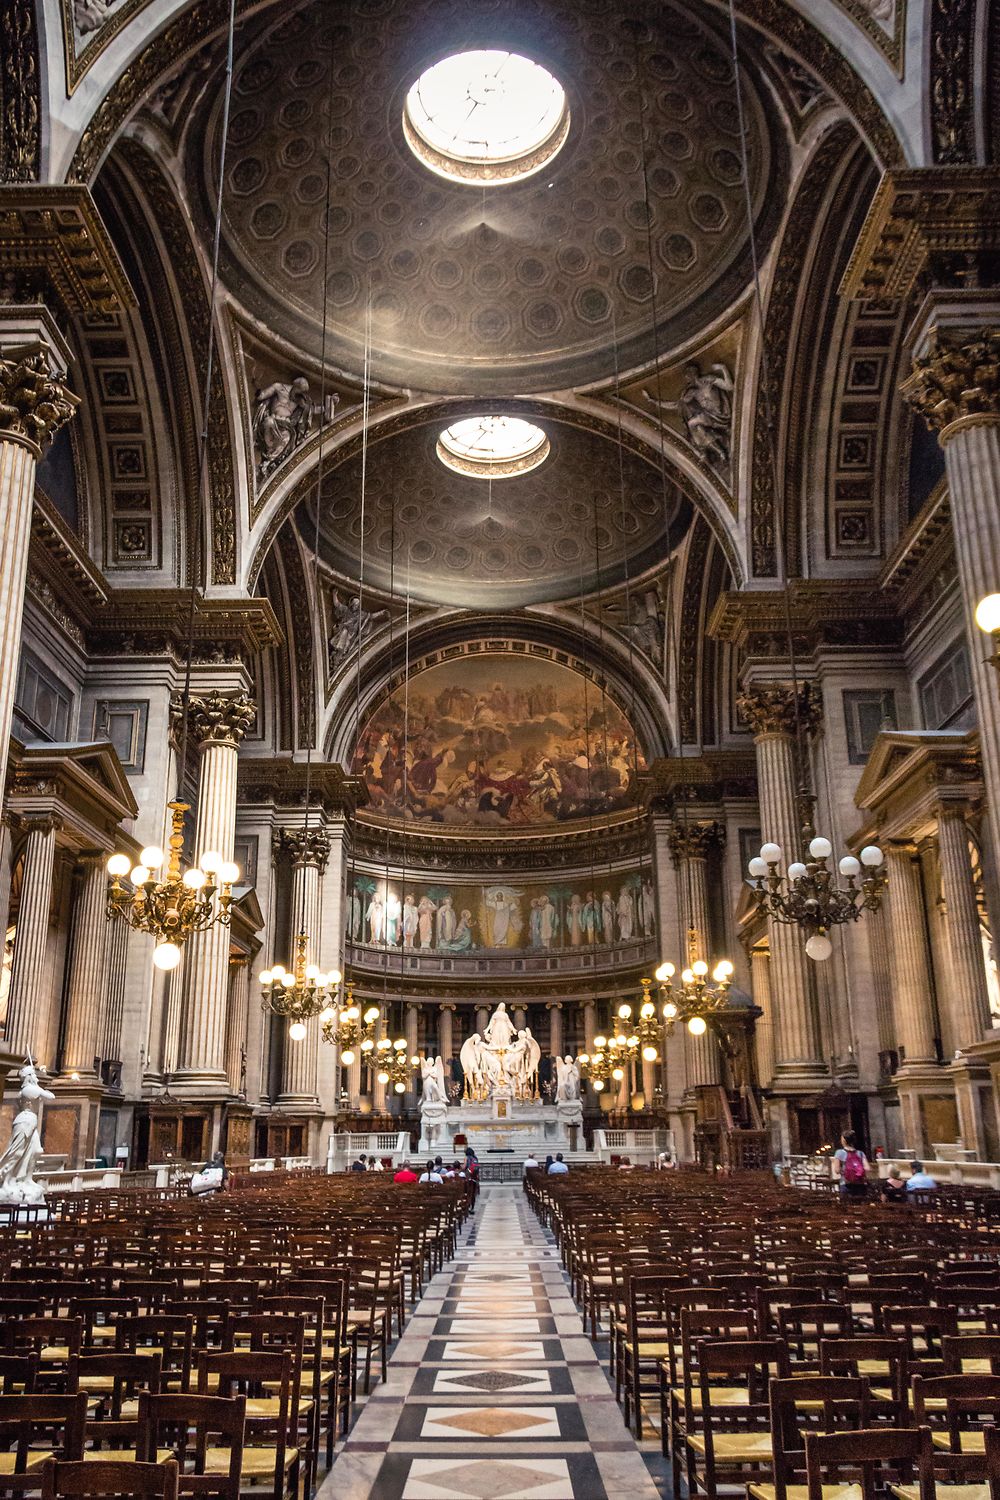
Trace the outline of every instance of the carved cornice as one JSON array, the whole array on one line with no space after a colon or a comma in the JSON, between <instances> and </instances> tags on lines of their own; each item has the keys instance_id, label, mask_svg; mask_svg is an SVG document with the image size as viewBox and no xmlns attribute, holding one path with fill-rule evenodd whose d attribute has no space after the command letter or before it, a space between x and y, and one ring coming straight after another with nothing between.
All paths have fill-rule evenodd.
<instances>
[{"instance_id":1,"label":"carved cornice","mask_svg":"<svg viewBox=\"0 0 1000 1500\"><path fill-rule=\"evenodd\" d=\"M729 798L756 797L756 758L753 750L720 750L689 757L658 757L639 778L644 798L653 812L672 814L676 806L682 802L688 807L723 802Z\"/></svg>"},{"instance_id":2,"label":"carved cornice","mask_svg":"<svg viewBox=\"0 0 1000 1500\"><path fill-rule=\"evenodd\" d=\"M126 274L87 188L80 186L44 186L0 185L0 272L15 279L41 277L51 300L64 317L104 314L135 306L135 298Z\"/></svg>"},{"instance_id":3,"label":"carved cornice","mask_svg":"<svg viewBox=\"0 0 1000 1500\"><path fill-rule=\"evenodd\" d=\"M803 580L790 582L787 592L776 590L729 591L721 595L706 626L708 635L732 643L745 658L778 661L787 657L789 619L797 654L805 656L825 647L852 649L897 646L902 639L902 624L895 595L886 589L878 589L871 580Z\"/></svg>"},{"instance_id":4,"label":"carved cornice","mask_svg":"<svg viewBox=\"0 0 1000 1500\"><path fill-rule=\"evenodd\" d=\"M385 867L428 872L436 875L473 873L498 877L504 872L547 871L573 871L640 859L647 847L645 812L627 814L624 822L589 827L584 821L570 833L559 827L538 828L533 835L483 836L480 829L476 838L402 830L397 826L374 823L366 816L359 819L355 831L355 854L360 864L367 861L375 868Z\"/></svg>"},{"instance_id":5,"label":"carved cornice","mask_svg":"<svg viewBox=\"0 0 1000 1500\"><path fill-rule=\"evenodd\" d=\"M347 774L339 764L328 762L314 763L307 769L306 763L285 758L269 759L250 757L240 760L239 806L258 805L288 808L304 808L306 788L308 782L310 807L322 808L328 815L344 814L350 816L368 801L368 790L363 780Z\"/></svg>"},{"instance_id":6,"label":"carved cornice","mask_svg":"<svg viewBox=\"0 0 1000 1500\"><path fill-rule=\"evenodd\" d=\"M668 844L674 865L679 868L683 862L693 859L706 859L712 851L723 847L725 842L725 830L723 825L713 820L708 822L674 823L668 834Z\"/></svg>"},{"instance_id":7,"label":"carved cornice","mask_svg":"<svg viewBox=\"0 0 1000 1500\"><path fill-rule=\"evenodd\" d=\"M171 655L180 660L185 654L189 628L190 594L177 590L123 590L112 593L105 608L89 617L87 635L95 654ZM258 652L280 644L284 637L269 601L262 598L240 600L199 598L194 623L195 655L200 659L252 661Z\"/></svg>"},{"instance_id":8,"label":"carved cornice","mask_svg":"<svg viewBox=\"0 0 1000 1500\"><path fill-rule=\"evenodd\" d=\"M59 429L72 417L80 401L63 382L51 373L46 345L39 342L7 351L6 357L0 355L0 439L14 441L30 449L37 458Z\"/></svg>"},{"instance_id":9,"label":"carved cornice","mask_svg":"<svg viewBox=\"0 0 1000 1500\"><path fill-rule=\"evenodd\" d=\"M849 841L852 848L882 838L917 842L932 834L944 808L968 812L979 804L984 793L978 732L883 731L877 738L855 792L855 803L867 817L865 824Z\"/></svg>"},{"instance_id":10,"label":"carved cornice","mask_svg":"<svg viewBox=\"0 0 1000 1500\"><path fill-rule=\"evenodd\" d=\"M923 278L941 285L965 285L973 269L978 269L982 284L989 284L990 259L1000 250L1000 167L943 166L930 168L893 169L885 173L873 199L839 288L842 297L867 301L892 301L906 299Z\"/></svg>"},{"instance_id":11,"label":"carved cornice","mask_svg":"<svg viewBox=\"0 0 1000 1500\"><path fill-rule=\"evenodd\" d=\"M737 709L750 725L755 737L773 734L794 736L799 728L806 733L814 732L820 725L822 718L822 707L817 694L809 683L801 684L798 690L798 711L791 683L762 683L748 686L737 698Z\"/></svg>"},{"instance_id":12,"label":"carved cornice","mask_svg":"<svg viewBox=\"0 0 1000 1500\"><path fill-rule=\"evenodd\" d=\"M283 861L295 866L316 866L322 874L325 870L331 853L331 841L328 834L320 829L302 829L282 827L274 830L272 841L272 856L276 862Z\"/></svg>"},{"instance_id":13,"label":"carved cornice","mask_svg":"<svg viewBox=\"0 0 1000 1500\"><path fill-rule=\"evenodd\" d=\"M191 694L188 703L188 726L194 740L202 749L213 744L237 748L256 718L257 706L255 700L242 691L231 693L212 691L201 694ZM183 701L180 694L174 693L170 705L172 725L176 733L183 708Z\"/></svg>"},{"instance_id":14,"label":"carved cornice","mask_svg":"<svg viewBox=\"0 0 1000 1500\"><path fill-rule=\"evenodd\" d=\"M974 421L995 421L1000 419L1000 330L992 327L965 337L935 328L931 329L924 352L913 358L913 373L899 385L902 396L922 417L929 427L938 431L942 443L947 442L956 424L967 425Z\"/></svg>"}]
</instances>

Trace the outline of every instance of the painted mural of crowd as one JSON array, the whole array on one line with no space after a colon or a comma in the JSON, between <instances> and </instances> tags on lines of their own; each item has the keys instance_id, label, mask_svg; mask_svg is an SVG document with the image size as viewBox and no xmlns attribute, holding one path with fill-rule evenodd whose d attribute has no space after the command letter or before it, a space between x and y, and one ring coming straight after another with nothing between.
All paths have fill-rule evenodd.
<instances>
[{"instance_id":1,"label":"painted mural of crowd","mask_svg":"<svg viewBox=\"0 0 1000 1500\"><path fill-rule=\"evenodd\" d=\"M505 949L553 950L605 946L651 939L655 936L654 894L651 877L635 872L620 880L579 887L517 887L502 884L453 890L434 886L420 892L410 890L402 894L373 877L357 876L347 899L348 938L355 944L449 953Z\"/></svg>"},{"instance_id":2,"label":"painted mural of crowd","mask_svg":"<svg viewBox=\"0 0 1000 1500\"><path fill-rule=\"evenodd\" d=\"M595 686L561 665L514 658L485 657L438 664L415 676L404 702L394 697L379 708L358 739L354 760L354 773L365 776L374 812L447 824L504 827L606 814L627 807L634 800L636 771L645 765L623 713Z\"/></svg>"}]
</instances>

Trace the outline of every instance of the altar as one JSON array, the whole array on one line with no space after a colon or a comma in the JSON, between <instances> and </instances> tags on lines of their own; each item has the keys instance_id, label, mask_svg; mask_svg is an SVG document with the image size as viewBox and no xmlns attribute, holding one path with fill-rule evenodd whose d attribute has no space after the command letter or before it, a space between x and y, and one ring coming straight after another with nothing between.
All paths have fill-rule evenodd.
<instances>
[{"instance_id":1,"label":"altar","mask_svg":"<svg viewBox=\"0 0 1000 1500\"><path fill-rule=\"evenodd\" d=\"M542 1051L528 1028L515 1029L503 1001L499 1003L482 1034L476 1033L463 1044L459 1056L463 1075L462 1098L449 1104L442 1058L425 1059L421 1064L422 1080L420 1152L454 1153L454 1136L463 1135L478 1155L491 1151L551 1152L576 1150L583 1123L578 1064L570 1057L555 1059L558 1079L554 1104L542 1102L537 1077Z\"/></svg>"}]
</instances>

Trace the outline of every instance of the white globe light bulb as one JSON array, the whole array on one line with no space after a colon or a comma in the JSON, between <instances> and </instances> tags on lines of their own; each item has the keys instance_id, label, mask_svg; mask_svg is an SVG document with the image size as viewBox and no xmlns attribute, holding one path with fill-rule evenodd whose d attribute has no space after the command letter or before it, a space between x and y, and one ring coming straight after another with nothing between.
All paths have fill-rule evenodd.
<instances>
[{"instance_id":1,"label":"white globe light bulb","mask_svg":"<svg viewBox=\"0 0 1000 1500\"><path fill-rule=\"evenodd\" d=\"M335 1008L331 1006L327 1006L320 1012L320 1021L322 1025L330 1025L335 1018L336 1014Z\"/></svg>"},{"instance_id":2,"label":"white globe light bulb","mask_svg":"<svg viewBox=\"0 0 1000 1500\"><path fill-rule=\"evenodd\" d=\"M1000 593L993 593L984 597L977 606L975 613L976 624L983 633L993 634L1000 630Z\"/></svg>"},{"instance_id":3,"label":"white globe light bulb","mask_svg":"<svg viewBox=\"0 0 1000 1500\"><path fill-rule=\"evenodd\" d=\"M677 1006L672 1002L666 1002L663 1007L663 1015L666 1020L671 1020L677 1017Z\"/></svg>"},{"instance_id":4,"label":"white globe light bulb","mask_svg":"<svg viewBox=\"0 0 1000 1500\"><path fill-rule=\"evenodd\" d=\"M377 1079L380 1084L384 1085L388 1083L389 1079L389 1075L383 1070L377 1074Z\"/></svg>"},{"instance_id":5,"label":"white globe light bulb","mask_svg":"<svg viewBox=\"0 0 1000 1500\"><path fill-rule=\"evenodd\" d=\"M814 838L810 841L809 848L809 852L813 859L820 860L828 858L832 853L832 845L830 841L824 837L819 836Z\"/></svg>"},{"instance_id":6,"label":"white globe light bulb","mask_svg":"<svg viewBox=\"0 0 1000 1500\"><path fill-rule=\"evenodd\" d=\"M827 960L831 956L833 949L832 943L826 935L818 933L812 935L805 944L805 950L808 957L815 962L821 962Z\"/></svg>"},{"instance_id":7,"label":"white globe light bulb","mask_svg":"<svg viewBox=\"0 0 1000 1500\"><path fill-rule=\"evenodd\" d=\"M644 1060L648 1062L656 1062L658 1054L655 1046L647 1045L643 1050L642 1055Z\"/></svg>"},{"instance_id":8,"label":"white globe light bulb","mask_svg":"<svg viewBox=\"0 0 1000 1500\"><path fill-rule=\"evenodd\" d=\"M169 941L163 941L155 947L153 953L153 961L155 966L162 970L171 970L177 967L181 959L181 948L176 944Z\"/></svg>"},{"instance_id":9,"label":"white globe light bulb","mask_svg":"<svg viewBox=\"0 0 1000 1500\"><path fill-rule=\"evenodd\" d=\"M607 1046L607 1038L603 1035L599 1035L594 1037L594 1044L595 1048L598 1052L602 1052Z\"/></svg>"},{"instance_id":10,"label":"white globe light bulb","mask_svg":"<svg viewBox=\"0 0 1000 1500\"><path fill-rule=\"evenodd\" d=\"M683 984L688 985L694 982L694 974L692 968L685 968L682 972L681 979Z\"/></svg>"},{"instance_id":11,"label":"white globe light bulb","mask_svg":"<svg viewBox=\"0 0 1000 1500\"><path fill-rule=\"evenodd\" d=\"M604 1090L605 1086L604 1082L600 1080L593 1080L593 1087L596 1092L600 1092Z\"/></svg>"},{"instance_id":12,"label":"white globe light bulb","mask_svg":"<svg viewBox=\"0 0 1000 1500\"><path fill-rule=\"evenodd\" d=\"M847 855L842 858L839 862L839 868L840 874L846 877L855 877L860 873L861 867L859 860L853 856Z\"/></svg>"},{"instance_id":13,"label":"white globe light bulb","mask_svg":"<svg viewBox=\"0 0 1000 1500\"><path fill-rule=\"evenodd\" d=\"M223 862L221 854L216 851L208 851L202 854L200 861L201 868L208 874L212 874L218 871Z\"/></svg>"},{"instance_id":14,"label":"white globe light bulb","mask_svg":"<svg viewBox=\"0 0 1000 1500\"><path fill-rule=\"evenodd\" d=\"M299 1041L305 1039L307 1032L306 1025L301 1021L295 1021L289 1027L289 1036L292 1041Z\"/></svg>"},{"instance_id":15,"label":"white globe light bulb","mask_svg":"<svg viewBox=\"0 0 1000 1500\"><path fill-rule=\"evenodd\" d=\"M283 986L289 989L295 987L295 976L290 973L286 973L281 976L281 982Z\"/></svg>"},{"instance_id":16,"label":"white globe light bulb","mask_svg":"<svg viewBox=\"0 0 1000 1500\"><path fill-rule=\"evenodd\" d=\"M311 963L306 965L304 972L307 979L316 979L320 972L318 965Z\"/></svg>"},{"instance_id":17,"label":"white globe light bulb","mask_svg":"<svg viewBox=\"0 0 1000 1500\"><path fill-rule=\"evenodd\" d=\"M206 883L206 878L204 873L200 868L194 867L185 872L182 878L183 884L189 889L194 891L202 889Z\"/></svg>"},{"instance_id":18,"label":"white globe light bulb","mask_svg":"<svg viewBox=\"0 0 1000 1500\"><path fill-rule=\"evenodd\" d=\"M761 856L755 856L748 862L748 872L751 877L755 879L760 879L765 877L768 873L768 867L766 862Z\"/></svg>"},{"instance_id":19,"label":"white globe light bulb","mask_svg":"<svg viewBox=\"0 0 1000 1500\"><path fill-rule=\"evenodd\" d=\"M341 1059L344 1065L351 1066L355 1060L355 1055L352 1049L345 1049L341 1055Z\"/></svg>"},{"instance_id":20,"label":"white globe light bulb","mask_svg":"<svg viewBox=\"0 0 1000 1500\"><path fill-rule=\"evenodd\" d=\"M690 1018L687 1024L689 1032L693 1035L698 1036L705 1034L707 1027L707 1022L703 1017L695 1015Z\"/></svg>"},{"instance_id":21,"label":"white globe light bulb","mask_svg":"<svg viewBox=\"0 0 1000 1500\"><path fill-rule=\"evenodd\" d=\"M279 963L274 963L272 966L272 974L275 979L280 979L286 972L283 964Z\"/></svg>"},{"instance_id":22,"label":"white globe light bulb","mask_svg":"<svg viewBox=\"0 0 1000 1500\"><path fill-rule=\"evenodd\" d=\"M131 868L131 861L128 855L123 853L115 853L107 860L107 869L109 874L119 878L128 875Z\"/></svg>"},{"instance_id":23,"label":"white globe light bulb","mask_svg":"<svg viewBox=\"0 0 1000 1500\"><path fill-rule=\"evenodd\" d=\"M624 1077L624 1073L623 1068L617 1067L612 1070L612 1078L620 1082Z\"/></svg>"},{"instance_id":24,"label":"white globe light bulb","mask_svg":"<svg viewBox=\"0 0 1000 1500\"><path fill-rule=\"evenodd\" d=\"M793 881L804 877L807 873L806 865L798 860L789 864L787 871L788 879Z\"/></svg>"},{"instance_id":25,"label":"white globe light bulb","mask_svg":"<svg viewBox=\"0 0 1000 1500\"><path fill-rule=\"evenodd\" d=\"M631 1015L631 1007L627 1004L624 1003L618 1007L618 1016L624 1019L628 1019Z\"/></svg>"},{"instance_id":26,"label":"white globe light bulb","mask_svg":"<svg viewBox=\"0 0 1000 1500\"><path fill-rule=\"evenodd\" d=\"M260 971L259 982L262 986L267 987L271 985L274 977L272 971L267 969Z\"/></svg>"},{"instance_id":27,"label":"white globe light bulb","mask_svg":"<svg viewBox=\"0 0 1000 1500\"><path fill-rule=\"evenodd\" d=\"M223 883L229 885L237 883L240 877L240 867L235 861L224 861L219 867L218 872L219 880Z\"/></svg>"},{"instance_id":28,"label":"white globe light bulb","mask_svg":"<svg viewBox=\"0 0 1000 1500\"><path fill-rule=\"evenodd\" d=\"M162 865L164 858L164 851L158 846L151 845L142 849L140 856L141 863L151 869L157 869Z\"/></svg>"},{"instance_id":29,"label":"white globe light bulb","mask_svg":"<svg viewBox=\"0 0 1000 1500\"><path fill-rule=\"evenodd\" d=\"M727 977L731 976L734 971L734 966L732 962L727 959L722 959L717 966L717 971Z\"/></svg>"},{"instance_id":30,"label":"white globe light bulb","mask_svg":"<svg viewBox=\"0 0 1000 1500\"><path fill-rule=\"evenodd\" d=\"M666 961L659 965L655 972L654 976L658 983L664 983L675 974L675 967L672 962Z\"/></svg>"},{"instance_id":31,"label":"white globe light bulb","mask_svg":"<svg viewBox=\"0 0 1000 1500\"><path fill-rule=\"evenodd\" d=\"M861 863L867 867L872 868L877 868L883 863L884 857L883 851L877 846L873 845L863 847L860 855Z\"/></svg>"},{"instance_id":32,"label":"white globe light bulb","mask_svg":"<svg viewBox=\"0 0 1000 1500\"><path fill-rule=\"evenodd\" d=\"M708 964L703 960L698 960L691 966L695 975L700 977L708 974Z\"/></svg>"},{"instance_id":33,"label":"white globe light bulb","mask_svg":"<svg viewBox=\"0 0 1000 1500\"><path fill-rule=\"evenodd\" d=\"M130 873L130 878L133 885L138 886L144 885L149 879L150 873L147 867L141 864L137 864L132 869Z\"/></svg>"},{"instance_id":34,"label":"white globe light bulb","mask_svg":"<svg viewBox=\"0 0 1000 1500\"><path fill-rule=\"evenodd\" d=\"M774 843L764 843L760 850L760 857L764 860L766 864L771 864L779 862L782 854L781 847Z\"/></svg>"},{"instance_id":35,"label":"white globe light bulb","mask_svg":"<svg viewBox=\"0 0 1000 1500\"><path fill-rule=\"evenodd\" d=\"M364 1019L367 1024L373 1023L378 1017L379 1014L378 1007L371 1007L365 1012Z\"/></svg>"},{"instance_id":36,"label":"white globe light bulb","mask_svg":"<svg viewBox=\"0 0 1000 1500\"><path fill-rule=\"evenodd\" d=\"M394 1086L394 1091L398 1094L403 1094L406 1090L406 1085L402 1082L397 1082Z\"/></svg>"},{"instance_id":37,"label":"white globe light bulb","mask_svg":"<svg viewBox=\"0 0 1000 1500\"><path fill-rule=\"evenodd\" d=\"M335 968L328 972L328 982L332 985L339 985L342 979L342 975L340 970Z\"/></svg>"}]
</instances>

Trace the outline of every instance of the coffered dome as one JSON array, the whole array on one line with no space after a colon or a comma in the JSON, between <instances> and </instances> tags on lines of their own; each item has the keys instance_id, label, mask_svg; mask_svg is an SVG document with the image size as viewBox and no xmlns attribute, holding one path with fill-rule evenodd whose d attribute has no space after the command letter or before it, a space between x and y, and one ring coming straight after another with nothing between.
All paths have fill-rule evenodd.
<instances>
[{"instance_id":1,"label":"coffered dome","mask_svg":"<svg viewBox=\"0 0 1000 1500\"><path fill-rule=\"evenodd\" d=\"M555 389L612 373L617 356L623 368L653 354L650 259L658 319L672 343L722 307L745 280L747 236L734 84L726 40L692 4L659 6L655 21L628 24L599 0L400 0L347 0L336 8L309 3L275 25L258 24L237 59L225 192L226 277L234 293L271 327L316 353L320 346L328 156L330 171L328 353L348 365L360 363L369 300L375 375L413 388L463 392ZM566 92L565 137L543 170L516 181L474 182L444 178L411 150L403 121L408 94L425 70L465 49L506 49L546 69ZM758 213L779 156L755 81L743 76L752 191ZM205 129L192 130L192 158L207 203L219 144L218 92L211 90Z\"/></svg>"}]
</instances>

